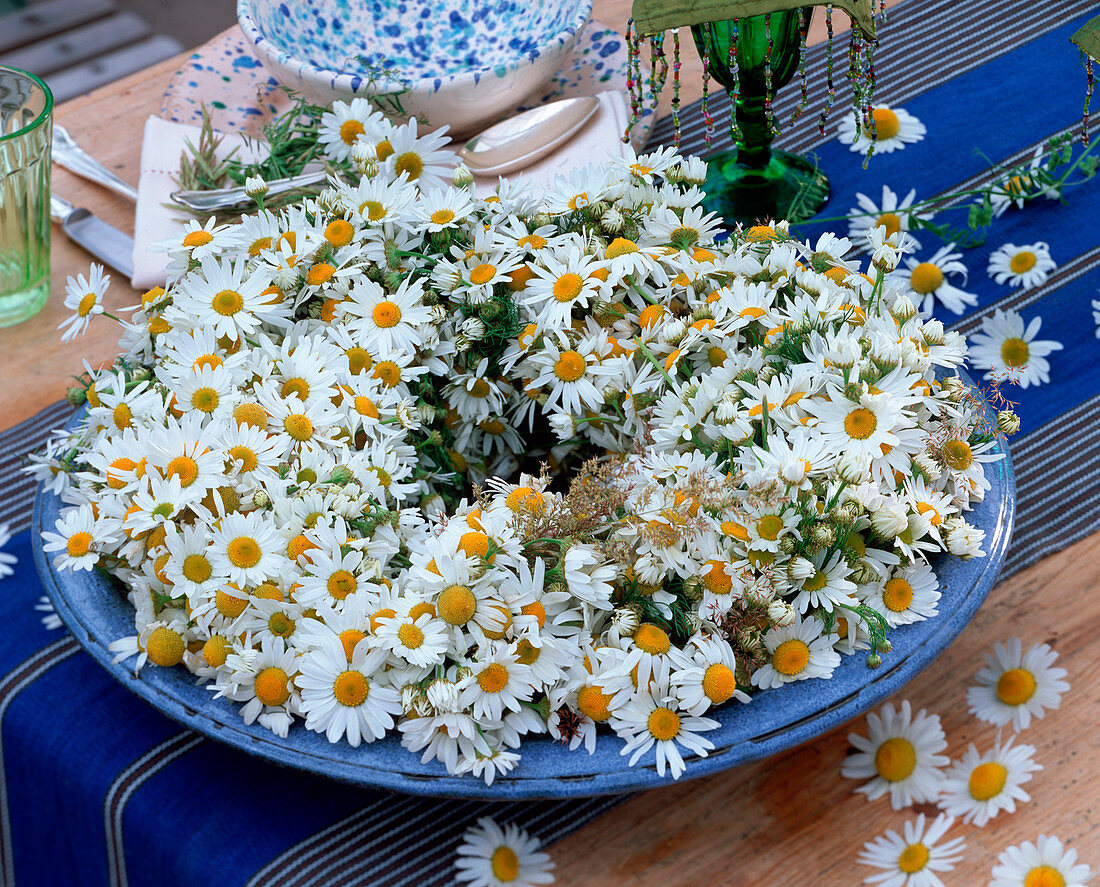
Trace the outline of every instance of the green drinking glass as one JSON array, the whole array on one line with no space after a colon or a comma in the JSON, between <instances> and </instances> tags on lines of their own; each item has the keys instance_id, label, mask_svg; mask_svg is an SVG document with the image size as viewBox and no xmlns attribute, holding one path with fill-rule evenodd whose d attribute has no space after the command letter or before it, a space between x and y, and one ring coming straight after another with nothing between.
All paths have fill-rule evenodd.
<instances>
[{"instance_id":1,"label":"green drinking glass","mask_svg":"<svg viewBox=\"0 0 1100 887\"><path fill-rule=\"evenodd\" d=\"M770 148L776 131L767 106L778 89L789 82L798 67L805 35L814 7L803 8L801 18L798 9L692 26L692 32L699 55L706 60L710 75L727 90L733 102L739 133L734 148L707 157L708 169L703 206L730 221L754 224L767 219L802 221L819 211L829 197L829 181L812 162L792 153ZM730 64L733 42L736 67Z\"/></svg>"},{"instance_id":2,"label":"green drinking glass","mask_svg":"<svg viewBox=\"0 0 1100 887\"><path fill-rule=\"evenodd\" d=\"M0 66L0 327L16 324L34 315L45 305L49 295L51 217L50 213L51 149L53 97L45 83L33 75L15 68Z\"/></svg>"}]
</instances>

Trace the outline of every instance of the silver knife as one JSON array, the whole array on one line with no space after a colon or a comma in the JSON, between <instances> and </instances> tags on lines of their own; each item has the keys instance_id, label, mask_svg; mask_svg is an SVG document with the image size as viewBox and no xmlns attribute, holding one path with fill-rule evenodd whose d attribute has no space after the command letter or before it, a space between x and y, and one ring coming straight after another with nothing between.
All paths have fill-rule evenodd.
<instances>
[{"instance_id":1,"label":"silver knife","mask_svg":"<svg viewBox=\"0 0 1100 887\"><path fill-rule=\"evenodd\" d=\"M87 209L74 207L71 203L51 193L51 216L61 227L67 236L97 258L121 273L128 279L133 276L133 259L134 239L98 218Z\"/></svg>"}]
</instances>

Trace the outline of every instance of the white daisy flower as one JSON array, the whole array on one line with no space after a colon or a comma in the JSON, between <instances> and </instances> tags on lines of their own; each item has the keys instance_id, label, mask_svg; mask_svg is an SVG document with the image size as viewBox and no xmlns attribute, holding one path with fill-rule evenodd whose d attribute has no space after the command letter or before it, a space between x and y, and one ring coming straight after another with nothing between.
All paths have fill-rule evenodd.
<instances>
[{"instance_id":1,"label":"white daisy flower","mask_svg":"<svg viewBox=\"0 0 1100 887\"><path fill-rule=\"evenodd\" d=\"M215 693L215 698L226 696L236 701L245 703L240 711L245 724L257 721L283 738L287 736L293 717L299 710L300 695L293 682L293 676L297 673L299 660L294 651L280 638L266 634L260 641L259 649L234 646L234 651L227 656L224 669L209 689Z\"/></svg>"},{"instance_id":2,"label":"white daisy flower","mask_svg":"<svg viewBox=\"0 0 1100 887\"><path fill-rule=\"evenodd\" d=\"M391 153L384 159L379 151L378 159L385 162L387 169L393 177L403 177L409 181L417 184L422 191L446 186L457 163L457 155L444 147L449 144L448 127L444 126L424 135L418 135L418 121L413 117L406 123L395 128L388 137L388 147ZM461 195L465 193L459 189L449 189L452 194Z\"/></svg>"},{"instance_id":3,"label":"white daisy flower","mask_svg":"<svg viewBox=\"0 0 1100 887\"><path fill-rule=\"evenodd\" d=\"M554 883L552 872L554 865L547 853L539 852L540 843L516 825L510 824L503 829L490 817L481 817L476 825L467 830L457 851L455 879L472 887L532 887Z\"/></svg>"},{"instance_id":4,"label":"white daisy flower","mask_svg":"<svg viewBox=\"0 0 1100 887\"><path fill-rule=\"evenodd\" d=\"M934 214L930 212L918 213L910 209L915 199L916 191L912 188L901 201L889 185L883 185L881 202L877 203L869 197L861 193L856 194L857 206L849 211L849 225L848 236L856 245L870 245L869 234L877 229L886 237L896 236L895 247L911 251L921 248L919 242L910 232L911 217L928 221Z\"/></svg>"},{"instance_id":5,"label":"white daisy flower","mask_svg":"<svg viewBox=\"0 0 1100 887\"><path fill-rule=\"evenodd\" d=\"M931 618L938 613L938 602L941 596L938 580L932 568L924 562L916 561L907 567L896 570L886 581L875 585L873 591L864 598L864 602L883 616L890 627L909 624Z\"/></svg>"},{"instance_id":6,"label":"white daisy flower","mask_svg":"<svg viewBox=\"0 0 1100 887\"><path fill-rule=\"evenodd\" d=\"M728 642L721 637L697 635L684 650L691 652L691 664L674 672L671 677L672 688L684 710L694 716L702 715L713 706L722 705L732 698L743 703L749 702L751 698L737 687L734 653Z\"/></svg>"},{"instance_id":7,"label":"white daisy flower","mask_svg":"<svg viewBox=\"0 0 1100 887\"><path fill-rule=\"evenodd\" d=\"M61 552L53 561L57 569L82 570L92 570L98 561L100 554L99 547L103 544L113 541L112 537L102 529L102 525L98 524L91 504L85 504L65 511L55 524L55 529L59 532L43 531L44 552Z\"/></svg>"},{"instance_id":8,"label":"white daisy flower","mask_svg":"<svg viewBox=\"0 0 1100 887\"><path fill-rule=\"evenodd\" d=\"M982 331L970 337L969 360L974 367L987 369L983 379L1003 378L1007 374L1024 389L1032 385L1047 384L1050 378L1050 365L1046 358L1053 352L1064 349L1062 343L1052 340L1036 340L1042 321L1042 317L1036 316L1025 326L1022 316L1018 312L996 309L992 316L982 317Z\"/></svg>"},{"instance_id":9,"label":"white daisy flower","mask_svg":"<svg viewBox=\"0 0 1100 887\"><path fill-rule=\"evenodd\" d=\"M18 562L18 558L14 555L8 552L0 551L0 580L14 573L13 567ZM11 538L10 525L6 522L0 524L0 549L7 545Z\"/></svg>"},{"instance_id":10,"label":"white daisy flower","mask_svg":"<svg viewBox=\"0 0 1100 887\"><path fill-rule=\"evenodd\" d=\"M1096 338L1100 338L1100 300L1092 300L1093 320L1096 327Z\"/></svg>"},{"instance_id":11,"label":"white daisy flower","mask_svg":"<svg viewBox=\"0 0 1100 887\"><path fill-rule=\"evenodd\" d=\"M1043 284L1058 265L1051 257L1048 245L1042 242L1018 246L1008 242L990 255L987 271L997 284L1008 283L1011 288L1021 287L1027 289Z\"/></svg>"},{"instance_id":12,"label":"white daisy flower","mask_svg":"<svg viewBox=\"0 0 1100 887\"><path fill-rule=\"evenodd\" d=\"M970 712L980 719L999 727L1011 724L1014 731L1027 729L1033 717L1037 719L1044 717L1047 710L1057 710L1060 706L1061 696L1071 688L1065 680L1068 671L1053 665L1059 656L1046 643L1033 646L1024 654L1020 638L1012 638L1007 645L996 643L992 654L985 653L985 665L976 676L978 685L967 689L967 700Z\"/></svg>"},{"instance_id":13,"label":"white daisy flower","mask_svg":"<svg viewBox=\"0 0 1100 887\"><path fill-rule=\"evenodd\" d=\"M285 543L281 544L273 523L264 519L263 513L254 511L247 514L234 513L223 516L213 530L209 558L214 570L241 586L262 584L268 577L278 576L286 561L280 550Z\"/></svg>"},{"instance_id":14,"label":"white daisy flower","mask_svg":"<svg viewBox=\"0 0 1100 887\"><path fill-rule=\"evenodd\" d=\"M804 408L819 419L814 429L835 452L858 454L870 458L881 456L884 448L896 446L900 441L895 431L912 423L902 413L900 401L886 393L861 395L857 401L850 400L834 388L828 398L813 399Z\"/></svg>"},{"instance_id":15,"label":"white daisy flower","mask_svg":"<svg viewBox=\"0 0 1100 887\"><path fill-rule=\"evenodd\" d=\"M349 661L343 643L333 632L318 637L317 646L300 657L294 682L301 691L301 711L306 717L306 728L324 734L331 743L346 737L351 746L356 747L363 741L370 742L382 738L394 725L394 719L402 713L400 692L378 681L378 676L386 656L385 650L370 648L368 644L357 644Z\"/></svg>"},{"instance_id":16,"label":"white daisy flower","mask_svg":"<svg viewBox=\"0 0 1100 887\"><path fill-rule=\"evenodd\" d=\"M1088 863L1077 863L1077 849L1066 848L1058 837L1040 835L1036 843L1028 841L1007 848L998 855L997 862L991 873L990 887L1085 887L1095 876Z\"/></svg>"},{"instance_id":17,"label":"white daisy flower","mask_svg":"<svg viewBox=\"0 0 1100 887\"><path fill-rule=\"evenodd\" d=\"M640 689L624 704L617 707L613 713L611 723L617 734L626 741L620 753L629 756L632 766L651 749L655 750L657 773L663 777L667 765L674 780L684 773L685 765L679 746L700 757L706 757L709 750L714 748L713 742L698 734L718 728L719 723L713 719L693 716L684 711L676 697L671 693L667 679L641 685L647 689Z\"/></svg>"},{"instance_id":18,"label":"white daisy flower","mask_svg":"<svg viewBox=\"0 0 1100 887\"><path fill-rule=\"evenodd\" d=\"M967 308L977 305L977 296L960 289L948 282L948 275L961 275L963 286L967 283L967 267L960 261L963 255L955 250L955 244L951 243L942 247L929 259L922 261L909 257L905 258L905 269L899 268L892 273L891 279L908 286L919 298L919 307L927 316L932 313L937 300L955 314L963 314Z\"/></svg>"},{"instance_id":19,"label":"white daisy flower","mask_svg":"<svg viewBox=\"0 0 1100 887\"><path fill-rule=\"evenodd\" d=\"M506 710L518 711L522 701L530 700L534 691L530 678L530 668L520 663L518 655L505 644L491 641L482 648L476 660L467 663L471 673L459 683L460 703L463 708L471 708L475 718L488 718L492 720L500 720Z\"/></svg>"},{"instance_id":20,"label":"white daisy flower","mask_svg":"<svg viewBox=\"0 0 1100 887\"><path fill-rule=\"evenodd\" d=\"M406 277L395 292L389 293L371 280L363 278L357 281L339 309L348 320L348 329L371 353L378 354L393 352L406 353L425 341L421 326L429 322L432 316L430 309L423 301L424 291L422 282Z\"/></svg>"},{"instance_id":21,"label":"white daisy flower","mask_svg":"<svg viewBox=\"0 0 1100 887\"><path fill-rule=\"evenodd\" d=\"M832 647L835 637L823 634L824 626L818 619L811 617L805 620L796 618L789 626L772 629L765 634L763 639L769 659L752 674L752 684L762 689L770 689L789 682L815 678L828 678L840 663L840 657Z\"/></svg>"},{"instance_id":22,"label":"white daisy flower","mask_svg":"<svg viewBox=\"0 0 1100 887\"><path fill-rule=\"evenodd\" d=\"M1021 209L1029 199L1045 196L1049 199L1059 199L1061 195L1056 187L1050 186L1040 189L1038 179L1035 174L1046 162L1046 145L1040 145L1036 150L1026 170L1010 171L1004 175L990 188L989 195L993 217L1000 217L1011 205Z\"/></svg>"},{"instance_id":23,"label":"white daisy flower","mask_svg":"<svg viewBox=\"0 0 1100 887\"><path fill-rule=\"evenodd\" d=\"M425 668L441 664L449 646L447 627L434 615L434 609L421 611L415 606L390 619L382 619L375 633L379 644L401 661L420 668Z\"/></svg>"},{"instance_id":24,"label":"white daisy flower","mask_svg":"<svg viewBox=\"0 0 1100 887\"><path fill-rule=\"evenodd\" d=\"M873 143L875 152L890 153L922 140L927 132L925 125L917 118L902 108L879 105L871 109L874 122L874 136L872 140L872 130L862 122L858 111L854 111L843 119L838 129L838 140L849 145L850 151L864 154Z\"/></svg>"},{"instance_id":25,"label":"white daisy flower","mask_svg":"<svg viewBox=\"0 0 1100 887\"><path fill-rule=\"evenodd\" d=\"M963 821L981 828L1002 811L1010 813L1015 811L1017 801L1028 802L1031 796L1020 787L1031 780L1033 773L1044 768L1033 761L1035 748L1028 745L1013 746L1015 737L1011 737L1002 745L998 736L993 749L981 755L972 743L961 760L955 763L945 774L939 806L949 815L963 817Z\"/></svg>"},{"instance_id":26,"label":"white daisy flower","mask_svg":"<svg viewBox=\"0 0 1100 887\"><path fill-rule=\"evenodd\" d=\"M60 338L64 343L84 332L93 315L104 313L102 301L110 282L110 275L105 275L102 265L92 263L87 280L82 273L75 278L68 276L64 306L75 313L60 324L57 329L66 329Z\"/></svg>"},{"instance_id":27,"label":"white daisy flower","mask_svg":"<svg viewBox=\"0 0 1100 887\"><path fill-rule=\"evenodd\" d=\"M868 738L851 732L847 739L859 751L847 757L842 765L841 773L845 778L870 781L857 787L855 791L865 793L870 801L889 793L893 809L902 809L916 803L931 803L938 799L944 778L942 768L949 764L949 757L939 753L946 749L947 743L938 715L929 715L922 709L913 716L909 701L905 700L896 712L893 703L885 704L879 712L867 715Z\"/></svg>"},{"instance_id":28,"label":"white daisy flower","mask_svg":"<svg viewBox=\"0 0 1100 887\"><path fill-rule=\"evenodd\" d=\"M335 161L344 161L349 159L352 146L361 140L372 143L378 140L390 127L387 119L364 98L354 98L350 104L339 100L333 103L331 110L322 115L318 132L318 140L328 157Z\"/></svg>"},{"instance_id":29,"label":"white daisy flower","mask_svg":"<svg viewBox=\"0 0 1100 887\"><path fill-rule=\"evenodd\" d=\"M857 863L883 870L864 879L864 883L888 887L945 887L938 873L952 871L966 847L965 838L959 837L937 844L955 820L940 813L926 828L926 817L922 812L915 820L905 821L902 836L892 829L870 841L865 843L857 859Z\"/></svg>"},{"instance_id":30,"label":"white daisy flower","mask_svg":"<svg viewBox=\"0 0 1100 887\"><path fill-rule=\"evenodd\" d=\"M203 326L212 329L215 335L236 341L245 336L254 336L264 323L282 323L288 314L289 306L271 300L271 295L265 291L272 281L268 275L243 261L230 262L208 257L202 260L201 270L191 272L174 291L174 302L164 313L165 319L175 327Z\"/></svg>"}]
</instances>

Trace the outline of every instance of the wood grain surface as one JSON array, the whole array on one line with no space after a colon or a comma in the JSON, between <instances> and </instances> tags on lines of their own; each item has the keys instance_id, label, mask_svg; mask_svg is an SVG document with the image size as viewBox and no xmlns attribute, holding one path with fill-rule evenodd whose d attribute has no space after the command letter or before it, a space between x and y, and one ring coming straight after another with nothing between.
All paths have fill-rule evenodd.
<instances>
[{"instance_id":1,"label":"wood grain surface","mask_svg":"<svg viewBox=\"0 0 1100 887\"><path fill-rule=\"evenodd\" d=\"M866 731L862 718L799 749L719 775L640 794L551 849L559 884L649 887L749 887L841 887L860 883L874 871L854 864L862 843L914 816L914 811L894 812L885 798L872 803L853 793L854 783L839 776L849 730ZM958 758L972 741L983 751L992 745L996 730L967 715L965 693L991 644L1019 635L1025 646L1046 641L1060 653L1072 687L1061 708L1022 733L1020 741L1035 745L1043 768L1026 787L1033 798L1013 815L1002 814L981 830L957 824L948 836L965 835L968 843L964 860L944 882L969 887L986 884L997 853L1010 844L1054 833L1079 850L1082 860L1100 870L1100 632L1100 534L1096 534L998 585L962 637L897 697L942 715L952 757ZM61 305L66 276L87 269L90 257L55 231L53 250L53 297L37 318L0 332L0 360L5 385L0 386L0 429L17 423L65 394L69 374L80 372L82 357L96 366L111 360L118 331L101 317L84 337L62 346L55 327L69 314ZM89 151L124 178L136 184L143 121L158 109L164 89L183 55L59 107L56 116ZM85 205L122 230L132 231L133 208L125 200L54 167L56 191L78 205ZM699 63L684 34L683 95L686 103L699 96ZM611 26L624 27L630 0L596 0L594 15ZM107 303L111 308L133 303L138 294L116 281Z\"/></svg>"}]
</instances>

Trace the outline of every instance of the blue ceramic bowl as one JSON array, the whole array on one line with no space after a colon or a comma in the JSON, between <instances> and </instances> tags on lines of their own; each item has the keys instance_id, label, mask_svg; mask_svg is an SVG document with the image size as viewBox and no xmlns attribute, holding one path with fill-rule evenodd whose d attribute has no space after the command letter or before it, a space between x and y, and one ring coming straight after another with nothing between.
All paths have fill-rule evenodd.
<instances>
[{"instance_id":1,"label":"blue ceramic bowl","mask_svg":"<svg viewBox=\"0 0 1100 887\"><path fill-rule=\"evenodd\" d=\"M631 767L620 753L624 743L610 732L599 735L595 753L569 752L548 737L527 738L522 745L520 766L488 787L474 776L453 777L437 761L420 765L418 756L402 748L396 735L354 749L345 743L330 744L323 735L308 731L298 722L284 740L257 725L244 725L237 705L216 698L184 669L147 666L137 676L127 663L112 664L108 643L134 633L133 609L111 580L97 573L58 573L38 543L34 554L42 582L59 615L84 649L126 687L178 722L210 737L275 762L350 783L414 794L496 800L558 798L633 791L669 784L670 776L659 776L652 761ZM1015 511L1015 484L1008 456L986 471L992 490L967 518L986 533L986 557L965 561L943 556L935 566L941 585L940 616L890 631L893 648L877 670L867 667L864 654L845 655L830 681L808 680L757 693L749 705L730 705L710 713L722 726L706 735L716 746L707 758L687 757L684 778L695 778L772 755L815 738L849 720L896 692L938 656L969 622L996 581L1008 547ZM63 504L55 495L39 492L35 507L33 530L52 529Z\"/></svg>"},{"instance_id":2,"label":"blue ceramic bowl","mask_svg":"<svg viewBox=\"0 0 1100 887\"><path fill-rule=\"evenodd\" d=\"M370 98L383 110L398 118L416 117L430 129L449 124L452 134L474 133L511 110L543 86L569 59L575 40L589 19L593 0L547 0L535 4L515 0L238 0L237 11L240 28L262 62L279 82L326 106L337 99Z\"/></svg>"}]
</instances>

